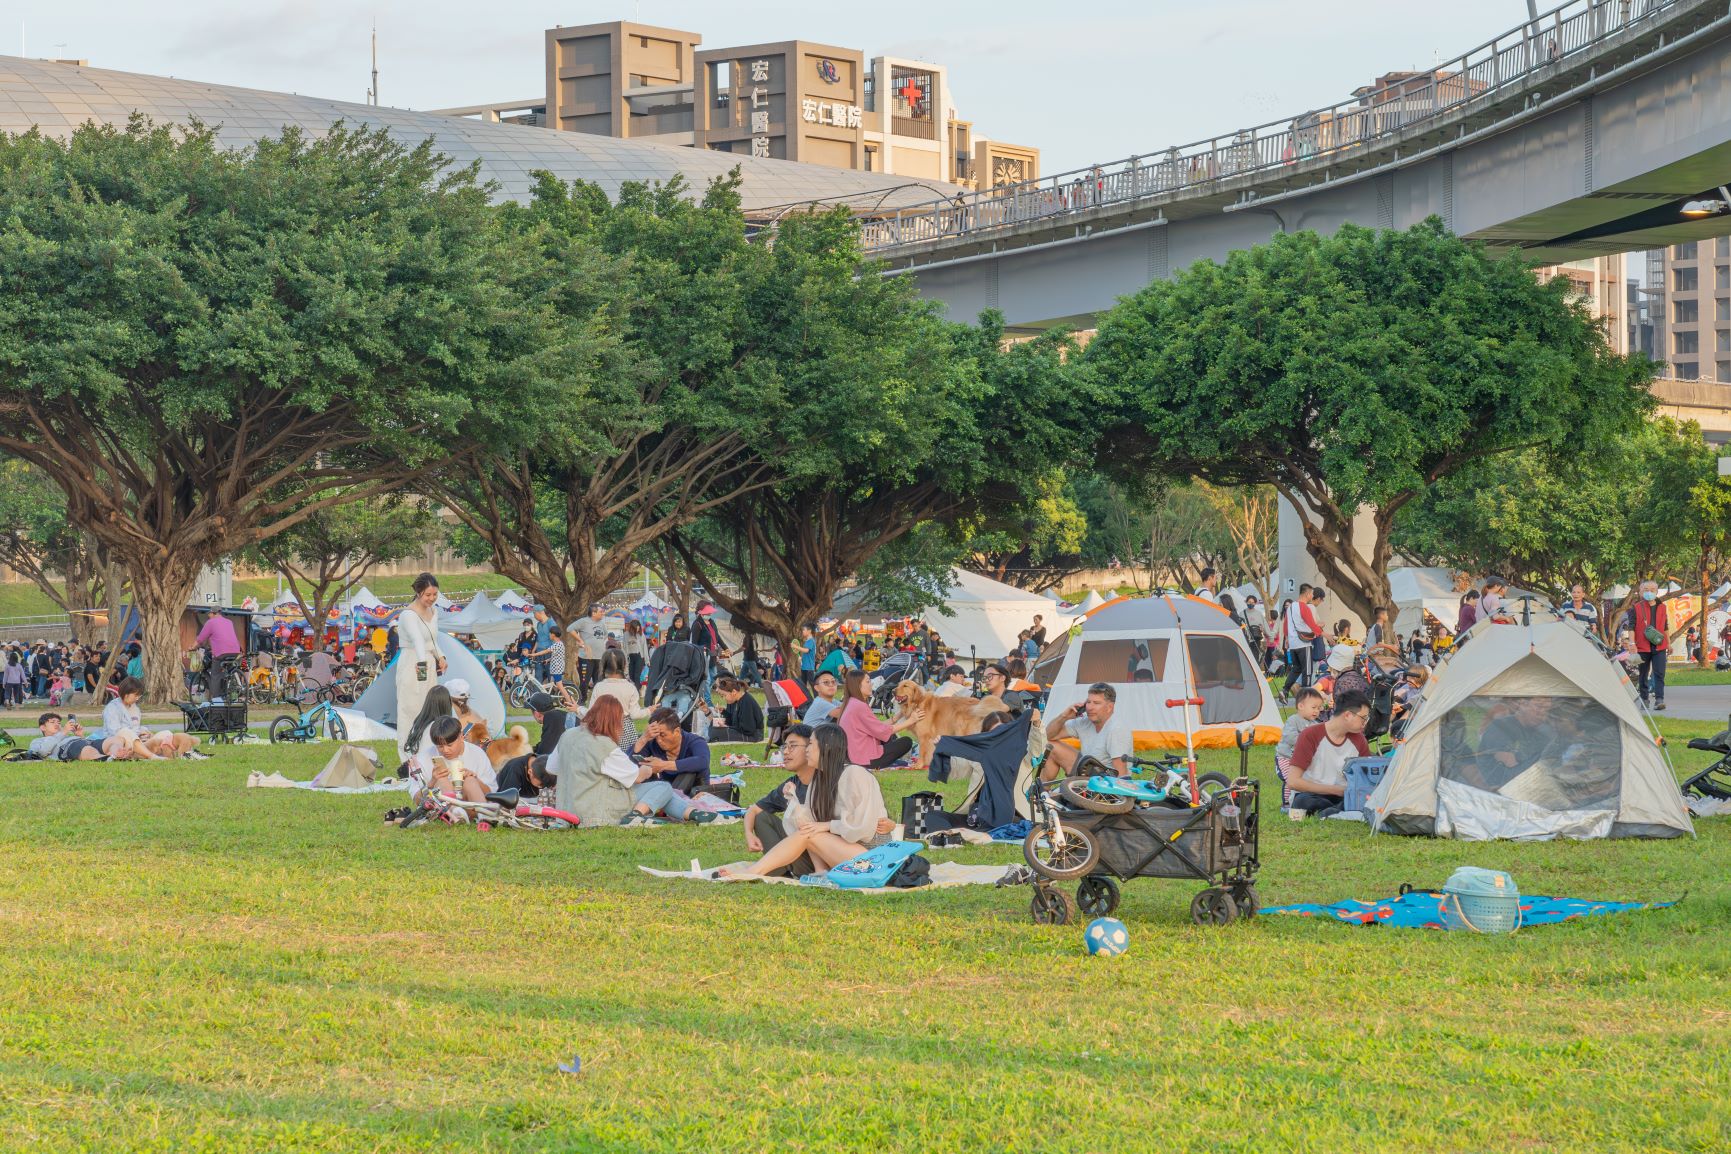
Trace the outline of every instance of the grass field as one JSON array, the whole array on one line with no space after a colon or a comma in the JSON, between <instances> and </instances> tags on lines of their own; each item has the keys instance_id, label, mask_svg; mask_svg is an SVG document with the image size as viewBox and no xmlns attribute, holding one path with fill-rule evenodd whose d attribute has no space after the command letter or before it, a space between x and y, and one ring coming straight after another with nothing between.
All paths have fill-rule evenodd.
<instances>
[{"instance_id":1,"label":"grass field","mask_svg":"<svg viewBox=\"0 0 1731 1154\"><path fill-rule=\"evenodd\" d=\"M330 796L242 788L250 768L310 777L327 747L250 747L163 768L0 765L0 1148L39 1151L1388 1151L1717 1151L1731 1147L1731 824L1707 818L1696 841L1473 845L1377 837L1350 823L1268 821L1262 893L1268 903L1389 895L1403 882L1438 884L1459 863L1508 868L1526 892L1643 900L1689 897L1677 908L1520 932L1511 938L1354 928L1269 916L1220 930L1189 925L1190 882L1136 881L1125 888L1131 951L1115 961L1087 958L1079 929L1031 925L1027 889L968 888L881 897L648 879L635 866L716 865L743 856L740 826L538 834L387 828L378 818L404 795ZM1013 846L940 853L967 862L1012 862ZM890 804L922 784L904 772L883 777ZM1674 746L1711 726L1669 723ZM575 1053L585 1065L579 1078L553 1070Z\"/></svg>"}]
</instances>

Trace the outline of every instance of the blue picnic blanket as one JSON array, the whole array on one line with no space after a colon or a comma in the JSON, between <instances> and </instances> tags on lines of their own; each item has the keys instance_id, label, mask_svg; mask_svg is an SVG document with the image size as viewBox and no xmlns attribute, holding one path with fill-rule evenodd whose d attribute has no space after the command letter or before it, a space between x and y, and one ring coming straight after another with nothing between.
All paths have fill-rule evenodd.
<instances>
[{"instance_id":1,"label":"blue picnic blanket","mask_svg":"<svg viewBox=\"0 0 1731 1154\"><path fill-rule=\"evenodd\" d=\"M1349 924L1444 929L1441 907L1442 893L1416 891L1381 901L1342 901L1330 905L1300 904L1263 909L1263 915L1285 914L1306 917L1320 917ZM1559 923L1586 917L1673 906L1675 902L1644 903L1588 900L1531 895L1520 898L1521 927Z\"/></svg>"},{"instance_id":2,"label":"blue picnic blanket","mask_svg":"<svg viewBox=\"0 0 1731 1154\"><path fill-rule=\"evenodd\" d=\"M1025 819L1008 823L989 830L989 835L994 842L1009 842L1020 843L1025 840L1031 828L1031 823Z\"/></svg>"}]
</instances>

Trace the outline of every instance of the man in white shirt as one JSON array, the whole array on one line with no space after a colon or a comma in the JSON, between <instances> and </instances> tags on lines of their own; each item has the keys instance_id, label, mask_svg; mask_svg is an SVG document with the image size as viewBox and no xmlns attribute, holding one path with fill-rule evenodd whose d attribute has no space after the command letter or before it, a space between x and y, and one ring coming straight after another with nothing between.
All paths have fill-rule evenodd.
<instances>
[{"instance_id":1,"label":"man in white shirt","mask_svg":"<svg viewBox=\"0 0 1731 1154\"><path fill-rule=\"evenodd\" d=\"M1082 759L1091 757L1110 766L1118 776L1128 776L1131 768L1130 758L1134 750L1133 739L1129 728L1115 718L1116 689L1106 683L1096 683L1089 688L1085 701L1058 713L1046 728L1047 737L1052 740L1041 773L1043 780L1051 780L1062 774L1070 774ZM1076 738L1080 746L1073 748L1056 740L1067 735Z\"/></svg>"},{"instance_id":2,"label":"man in white shirt","mask_svg":"<svg viewBox=\"0 0 1731 1154\"><path fill-rule=\"evenodd\" d=\"M483 749L464 740L462 724L455 716L438 718L427 728L433 749L431 772L431 788L444 793L458 793L457 777L461 777L460 794L463 799L474 802L482 801L487 793L497 789L495 772Z\"/></svg>"},{"instance_id":3,"label":"man in white shirt","mask_svg":"<svg viewBox=\"0 0 1731 1154\"><path fill-rule=\"evenodd\" d=\"M817 695L808 705L805 714L801 719L802 723L815 728L829 720L838 708L835 698L840 686L834 674L826 671L817 675L813 684Z\"/></svg>"},{"instance_id":4,"label":"man in white shirt","mask_svg":"<svg viewBox=\"0 0 1731 1154\"><path fill-rule=\"evenodd\" d=\"M1217 588L1219 580L1217 571L1211 567L1206 567L1201 571L1199 584L1194 593L1196 597L1212 602L1218 602Z\"/></svg>"},{"instance_id":5,"label":"man in white shirt","mask_svg":"<svg viewBox=\"0 0 1731 1154\"><path fill-rule=\"evenodd\" d=\"M971 696L973 687L971 680L961 666L952 664L943 670L942 683L935 692L936 697Z\"/></svg>"}]
</instances>

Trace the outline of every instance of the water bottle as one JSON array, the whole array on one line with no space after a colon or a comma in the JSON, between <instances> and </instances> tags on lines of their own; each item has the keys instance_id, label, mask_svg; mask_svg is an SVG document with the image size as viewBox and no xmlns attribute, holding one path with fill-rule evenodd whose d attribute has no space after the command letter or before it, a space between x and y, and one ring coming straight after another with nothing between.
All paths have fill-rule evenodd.
<instances>
[{"instance_id":1,"label":"water bottle","mask_svg":"<svg viewBox=\"0 0 1731 1154\"><path fill-rule=\"evenodd\" d=\"M1240 845L1243 839L1241 811L1235 800L1229 797L1220 810L1220 819L1224 845Z\"/></svg>"}]
</instances>

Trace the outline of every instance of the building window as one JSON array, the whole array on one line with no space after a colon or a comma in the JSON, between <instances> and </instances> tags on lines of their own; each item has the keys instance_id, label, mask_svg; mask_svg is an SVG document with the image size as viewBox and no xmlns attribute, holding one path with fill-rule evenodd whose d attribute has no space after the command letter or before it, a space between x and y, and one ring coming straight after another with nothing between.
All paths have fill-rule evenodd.
<instances>
[{"instance_id":1,"label":"building window","mask_svg":"<svg viewBox=\"0 0 1731 1154\"><path fill-rule=\"evenodd\" d=\"M1678 331L1673 334L1674 345L1673 352L1677 354L1695 354L1699 352L1699 335L1697 331L1691 330L1687 331Z\"/></svg>"},{"instance_id":2,"label":"building window","mask_svg":"<svg viewBox=\"0 0 1731 1154\"><path fill-rule=\"evenodd\" d=\"M1723 329L1716 330L1716 351L1722 353L1727 352L1731 352L1731 330Z\"/></svg>"},{"instance_id":3,"label":"building window","mask_svg":"<svg viewBox=\"0 0 1731 1154\"><path fill-rule=\"evenodd\" d=\"M1715 255L1720 259L1731 258L1731 236L1722 236L1715 239Z\"/></svg>"},{"instance_id":4,"label":"building window","mask_svg":"<svg viewBox=\"0 0 1731 1154\"><path fill-rule=\"evenodd\" d=\"M1717 265L1715 271L1715 291L1720 292L1731 290L1731 266L1725 265Z\"/></svg>"},{"instance_id":5,"label":"building window","mask_svg":"<svg viewBox=\"0 0 1731 1154\"><path fill-rule=\"evenodd\" d=\"M1674 362L1673 367L1674 378L1681 380L1699 380L1698 362L1689 361L1687 362Z\"/></svg>"},{"instance_id":6,"label":"building window","mask_svg":"<svg viewBox=\"0 0 1731 1154\"><path fill-rule=\"evenodd\" d=\"M1675 292L1693 292L1698 291L1698 269L1694 267L1673 269L1673 286Z\"/></svg>"},{"instance_id":7,"label":"building window","mask_svg":"<svg viewBox=\"0 0 1731 1154\"><path fill-rule=\"evenodd\" d=\"M1692 241L1678 244L1673 247L1673 259L1680 261L1689 261L1697 259L1697 242Z\"/></svg>"},{"instance_id":8,"label":"building window","mask_svg":"<svg viewBox=\"0 0 1731 1154\"><path fill-rule=\"evenodd\" d=\"M1718 381L1724 383L1731 383L1731 360L1719 360L1716 366L1716 376Z\"/></svg>"},{"instance_id":9,"label":"building window","mask_svg":"<svg viewBox=\"0 0 1731 1154\"><path fill-rule=\"evenodd\" d=\"M1673 302L1674 322L1678 324L1690 324L1697 323L1699 319L1699 301L1692 299L1687 300L1678 300Z\"/></svg>"}]
</instances>

